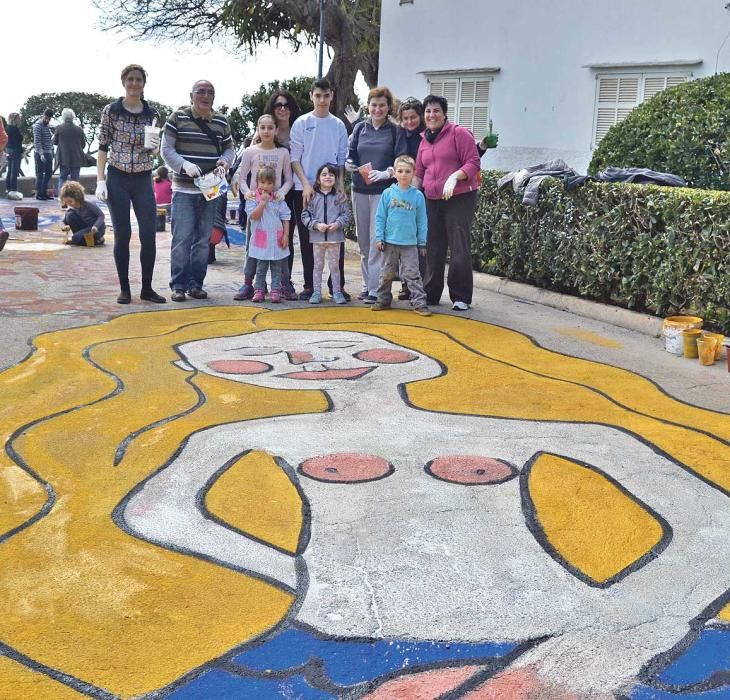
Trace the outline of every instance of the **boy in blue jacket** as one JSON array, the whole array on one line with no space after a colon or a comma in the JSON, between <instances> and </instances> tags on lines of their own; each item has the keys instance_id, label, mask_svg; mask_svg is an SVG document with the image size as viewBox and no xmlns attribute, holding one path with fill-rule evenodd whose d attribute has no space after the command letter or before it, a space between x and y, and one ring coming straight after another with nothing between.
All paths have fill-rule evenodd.
<instances>
[{"instance_id":1,"label":"boy in blue jacket","mask_svg":"<svg viewBox=\"0 0 730 700\"><path fill-rule=\"evenodd\" d=\"M395 159L394 167L396 182L383 192L376 214L376 244L383 257L376 302L370 307L374 312L390 308L392 301L391 285L397 275L400 261L400 275L410 291L410 302L415 312L423 316L432 316L426 304L426 297L419 269L418 255L426 255L427 227L427 217L424 194L411 184L415 173L415 162L410 156L402 155Z\"/></svg>"}]
</instances>

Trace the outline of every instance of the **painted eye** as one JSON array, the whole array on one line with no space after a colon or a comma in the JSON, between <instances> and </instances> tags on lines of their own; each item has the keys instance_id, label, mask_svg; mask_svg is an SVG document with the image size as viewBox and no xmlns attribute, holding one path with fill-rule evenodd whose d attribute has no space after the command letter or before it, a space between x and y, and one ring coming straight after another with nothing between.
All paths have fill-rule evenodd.
<instances>
[{"instance_id":1,"label":"painted eye","mask_svg":"<svg viewBox=\"0 0 730 700\"><path fill-rule=\"evenodd\" d=\"M244 375L259 374L267 372L273 369L271 365L255 360L219 360L208 363L208 367L215 372L226 374L240 374Z\"/></svg>"},{"instance_id":2,"label":"painted eye","mask_svg":"<svg viewBox=\"0 0 730 700\"><path fill-rule=\"evenodd\" d=\"M395 364L406 363L418 359L418 355L406 351L391 349L370 349L355 353L354 357L361 360L383 364Z\"/></svg>"},{"instance_id":3,"label":"painted eye","mask_svg":"<svg viewBox=\"0 0 730 700\"><path fill-rule=\"evenodd\" d=\"M517 473L517 469L507 462L495 458L464 455L449 455L434 459L425 466L425 471L435 478L452 483L467 485L485 485L502 483L514 477Z\"/></svg>"},{"instance_id":4,"label":"painted eye","mask_svg":"<svg viewBox=\"0 0 730 700\"><path fill-rule=\"evenodd\" d=\"M394 472L394 467L381 457L372 455L353 453L335 453L309 459L299 464L299 472L315 480L336 483L358 483L377 480L388 476Z\"/></svg>"}]
</instances>

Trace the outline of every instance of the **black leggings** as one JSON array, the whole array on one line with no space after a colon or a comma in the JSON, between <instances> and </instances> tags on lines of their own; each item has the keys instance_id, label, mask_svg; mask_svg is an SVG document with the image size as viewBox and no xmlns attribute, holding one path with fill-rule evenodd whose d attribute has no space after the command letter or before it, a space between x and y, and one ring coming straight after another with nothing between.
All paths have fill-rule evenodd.
<instances>
[{"instance_id":1,"label":"black leggings","mask_svg":"<svg viewBox=\"0 0 730 700\"><path fill-rule=\"evenodd\" d=\"M130 202L133 208L139 227L139 236L141 244L140 258L142 273L142 288L151 288L156 252L156 207L152 182L151 172L127 173L109 166L107 172L108 205L114 230L114 255L120 286L124 290L129 290L129 250L131 235Z\"/></svg>"}]
</instances>

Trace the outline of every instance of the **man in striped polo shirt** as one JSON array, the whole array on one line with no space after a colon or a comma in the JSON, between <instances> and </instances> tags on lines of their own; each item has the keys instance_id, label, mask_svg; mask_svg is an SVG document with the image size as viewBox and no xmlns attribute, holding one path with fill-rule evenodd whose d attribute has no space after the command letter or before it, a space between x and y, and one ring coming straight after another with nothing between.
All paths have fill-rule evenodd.
<instances>
[{"instance_id":1,"label":"man in striped polo shirt","mask_svg":"<svg viewBox=\"0 0 730 700\"><path fill-rule=\"evenodd\" d=\"M186 294L197 299L208 298L203 286L207 268L210 236L219 199L208 201L194 183L193 179L217 169L224 176L235 156L230 127L226 117L212 109L215 95L214 86L208 80L200 80L193 84L190 106L174 111L165 125L162 146L162 156L173 173L173 192L171 210L172 245L171 250L171 300L181 302L186 300Z\"/></svg>"}]
</instances>

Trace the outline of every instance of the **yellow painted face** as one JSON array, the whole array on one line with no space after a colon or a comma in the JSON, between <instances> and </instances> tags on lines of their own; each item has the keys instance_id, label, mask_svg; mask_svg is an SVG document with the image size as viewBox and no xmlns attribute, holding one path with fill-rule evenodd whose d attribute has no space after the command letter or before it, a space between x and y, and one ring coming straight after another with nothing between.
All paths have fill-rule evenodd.
<instances>
[{"instance_id":1,"label":"yellow painted face","mask_svg":"<svg viewBox=\"0 0 730 700\"><path fill-rule=\"evenodd\" d=\"M36 350L25 362L0 373L0 435L9 448L0 454L0 606L0 640L33 664L0 663L0 696L11 696L20 681L32 697L63 697L68 689L30 666L40 664L122 697L141 695L163 687L236 646L261 636L288 616L295 597L269 584L194 556L159 547L131 536L116 524L111 515L130 492L173 459L185 440L213 426L278 415L327 411L323 390L353 380L387 386L406 378L407 401L419 410L529 420L593 422L614 426L642 439L709 483L730 491L730 427L726 416L678 402L641 377L630 372L546 351L516 332L444 315L423 319L414 314L393 312L387 323L374 323L368 309L331 309L272 312L226 307L126 315L96 326L50 333L35 339ZM275 505L263 503L260 515L239 510L234 522L284 550L295 548L302 515L298 495L270 462L252 462L235 474L246 474L246 492L258 503L262 494L274 491L282 497ZM211 495L216 514L224 520L235 506L221 489ZM349 379L323 375L314 380L302 378L303 372L350 372L364 366L371 371ZM575 492L607 493L579 471L574 471ZM552 462L533 473L537 485L552 483L551 470L561 467ZM563 511L552 509L549 526L560 532ZM537 508L551 508L552 497L544 487ZM408 352L415 358L398 364L383 361ZM567 543L564 552L583 551L584 544ZM198 372L194 375L179 365L181 356ZM610 575L595 561L595 577Z\"/></svg>"}]
</instances>

